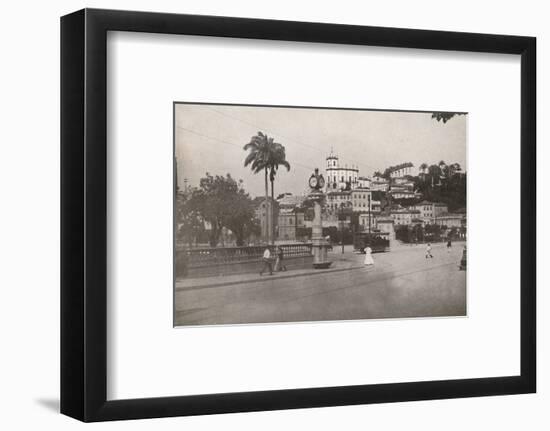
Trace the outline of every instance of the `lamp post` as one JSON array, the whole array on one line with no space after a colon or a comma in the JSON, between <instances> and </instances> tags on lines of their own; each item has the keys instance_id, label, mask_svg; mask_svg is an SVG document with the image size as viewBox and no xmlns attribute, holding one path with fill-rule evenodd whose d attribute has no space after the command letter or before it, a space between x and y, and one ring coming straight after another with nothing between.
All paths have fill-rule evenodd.
<instances>
[{"instance_id":1,"label":"lamp post","mask_svg":"<svg viewBox=\"0 0 550 431\"><path fill-rule=\"evenodd\" d=\"M371 229L371 196L370 191L368 195L367 194L368 200L368 231L370 237Z\"/></svg>"},{"instance_id":2,"label":"lamp post","mask_svg":"<svg viewBox=\"0 0 550 431\"><path fill-rule=\"evenodd\" d=\"M341 253L344 254L344 229L345 225L344 214L344 203L341 203L339 208L338 209L338 222L340 230L341 249Z\"/></svg>"}]
</instances>

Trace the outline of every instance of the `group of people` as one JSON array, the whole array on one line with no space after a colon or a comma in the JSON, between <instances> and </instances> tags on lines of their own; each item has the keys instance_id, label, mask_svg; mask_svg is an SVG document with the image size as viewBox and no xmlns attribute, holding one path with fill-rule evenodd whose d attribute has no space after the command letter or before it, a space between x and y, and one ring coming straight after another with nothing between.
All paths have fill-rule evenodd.
<instances>
[{"instance_id":1,"label":"group of people","mask_svg":"<svg viewBox=\"0 0 550 431\"><path fill-rule=\"evenodd\" d=\"M262 276L264 272L269 271L269 275L273 275L273 270L278 271L286 271L286 267L283 263L284 255L283 247L277 246L276 251L276 258L274 268L272 263L273 261L271 253L270 247L267 246L264 251L262 261L263 259L263 266L260 272L260 276Z\"/></svg>"},{"instance_id":2,"label":"group of people","mask_svg":"<svg viewBox=\"0 0 550 431\"><path fill-rule=\"evenodd\" d=\"M364 248L365 254L364 266L369 266L374 265L374 261L372 255L372 249L368 246ZM428 259L433 259L432 248L431 243L427 243L426 245L425 254L425 258ZM450 239L447 242L447 252L450 252L452 245L452 243Z\"/></svg>"},{"instance_id":3,"label":"group of people","mask_svg":"<svg viewBox=\"0 0 550 431\"><path fill-rule=\"evenodd\" d=\"M272 253L270 247L266 246L262 257L263 266L259 274L262 276L264 272L268 271L269 275L273 275L273 271L286 271L286 267L283 262L284 254L282 247L277 246L276 251L276 258L274 266L273 265ZM367 245L364 250L365 252L364 266L370 266L374 265L374 260L372 256L372 249ZM433 259L431 243L426 243L425 258L428 259ZM450 238L447 243L447 250L449 253L452 246Z\"/></svg>"}]
</instances>

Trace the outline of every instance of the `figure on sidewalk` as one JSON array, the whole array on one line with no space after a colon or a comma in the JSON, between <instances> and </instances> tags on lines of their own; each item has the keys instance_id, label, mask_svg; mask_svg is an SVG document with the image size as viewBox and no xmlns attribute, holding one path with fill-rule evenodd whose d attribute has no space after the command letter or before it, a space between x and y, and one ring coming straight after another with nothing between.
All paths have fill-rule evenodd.
<instances>
[{"instance_id":1,"label":"figure on sidewalk","mask_svg":"<svg viewBox=\"0 0 550 431\"><path fill-rule=\"evenodd\" d=\"M426 253L425 255L426 259L431 258L433 258L433 256L431 252L432 248L430 243L428 243L426 247Z\"/></svg>"},{"instance_id":2,"label":"figure on sidewalk","mask_svg":"<svg viewBox=\"0 0 550 431\"><path fill-rule=\"evenodd\" d=\"M467 262L467 251L466 244L463 249L462 257L461 260L459 268L461 270L466 270Z\"/></svg>"},{"instance_id":3,"label":"figure on sidewalk","mask_svg":"<svg viewBox=\"0 0 550 431\"><path fill-rule=\"evenodd\" d=\"M284 253L282 247L278 246L277 249L277 257L275 267L275 271L286 271L286 267L283 262L284 257Z\"/></svg>"},{"instance_id":4,"label":"figure on sidewalk","mask_svg":"<svg viewBox=\"0 0 550 431\"><path fill-rule=\"evenodd\" d=\"M262 276L265 270L269 270L269 275L273 275L273 272L271 260L271 253L268 245L266 247L263 254L263 262L264 264L262 269L260 272L260 276Z\"/></svg>"},{"instance_id":5,"label":"figure on sidewalk","mask_svg":"<svg viewBox=\"0 0 550 431\"><path fill-rule=\"evenodd\" d=\"M364 265L367 266L374 265L374 261L372 255L372 250L369 245L365 249L365 256Z\"/></svg>"},{"instance_id":6,"label":"figure on sidewalk","mask_svg":"<svg viewBox=\"0 0 550 431\"><path fill-rule=\"evenodd\" d=\"M447 252L450 252L452 245L451 239L449 237L447 244Z\"/></svg>"}]
</instances>

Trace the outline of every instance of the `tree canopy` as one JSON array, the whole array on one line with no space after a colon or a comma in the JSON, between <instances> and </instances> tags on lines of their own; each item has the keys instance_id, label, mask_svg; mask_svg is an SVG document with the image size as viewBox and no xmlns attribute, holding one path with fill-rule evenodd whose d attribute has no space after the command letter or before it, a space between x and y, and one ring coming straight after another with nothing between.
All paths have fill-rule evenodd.
<instances>
[{"instance_id":1,"label":"tree canopy","mask_svg":"<svg viewBox=\"0 0 550 431\"><path fill-rule=\"evenodd\" d=\"M467 113L455 112L433 112L431 117L432 119L436 119L439 123L441 120L444 124L454 117L457 116L461 115L465 115Z\"/></svg>"},{"instance_id":2,"label":"tree canopy","mask_svg":"<svg viewBox=\"0 0 550 431\"><path fill-rule=\"evenodd\" d=\"M425 200L444 203L448 205L450 211L452 211L466 206L466 190L467 180L466 173L463 173L460 164L454 163L449 165L445 164L435 164L428 166L427 172L413 179L415 191L420 192Z\"/></svg>"},{"instance_id":3,"label":"tree canopy","mask_svg":"<svg viewBox=\"0 0 550 431\"><path fill-rule=\"evenodd\" d=\"M237 181L228 174L224 176L207 174L200 180L199 187L191 192L190 196L183 204L182 215L195 214L210 224L209 244L213 247L217 246L223 227L230 229L235 236L237 245L242 246L246 237L258 231L258 224L255 218L253 201L242 186L242 181Z\"/></svg>"}]
</instances>

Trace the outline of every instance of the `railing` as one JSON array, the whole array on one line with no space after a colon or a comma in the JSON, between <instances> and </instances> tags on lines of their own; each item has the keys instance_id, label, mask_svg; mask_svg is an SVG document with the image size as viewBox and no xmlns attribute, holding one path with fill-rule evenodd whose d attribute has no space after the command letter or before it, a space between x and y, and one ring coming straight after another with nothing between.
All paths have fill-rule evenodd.
<instances>
[{"instance_id":1,"label":"railing","mask_svg":"<svg viewBox=\"0 0 550 431\"><path fill-rule=\"evenodd\" d=\"M198 248L191 248L177 247L176 251L179 256L185 260L185 265L189 268L196 268L222 264L240 263L258 261L262 259L266 246L247 246L245 247ZM271 252L271 256L275 259L278 246L283 250L284 258L305 257L312 255L312 243L294 243L292 244L284 244L272 246L268 246Z\"/></svg>"}]
</instances>

